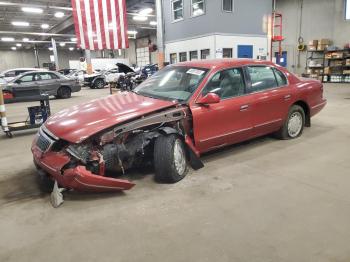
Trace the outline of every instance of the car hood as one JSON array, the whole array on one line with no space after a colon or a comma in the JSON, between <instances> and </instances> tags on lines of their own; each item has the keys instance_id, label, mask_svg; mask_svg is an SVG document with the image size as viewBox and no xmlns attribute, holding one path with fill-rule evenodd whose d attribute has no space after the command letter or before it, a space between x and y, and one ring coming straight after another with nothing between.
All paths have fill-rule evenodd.
<instances>
[{"instance_id":1,"label":"car hood","mask_svg":"<svg viewBox=\"0 0 350 262\"><path fill-rule=\"evenodd\" d=\"M152 112L176 105L177 103L170 101L166 101L142 96L129 92L125 92L88 102L83 104L74 106L63 110L52 116L45 122L45 127L54 135L72 143L79 143L93 135L105 129Z\"/></svg>"}]
</instances>

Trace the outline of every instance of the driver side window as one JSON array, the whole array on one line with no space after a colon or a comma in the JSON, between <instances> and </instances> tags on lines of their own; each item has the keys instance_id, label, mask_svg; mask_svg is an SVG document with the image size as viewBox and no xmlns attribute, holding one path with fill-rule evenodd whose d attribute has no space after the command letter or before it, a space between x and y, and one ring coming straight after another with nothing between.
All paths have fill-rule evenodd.
<instances>
[{"instance_id":1,"label":"driver side window","mask_svg":"<svg viewBox=\"0 0 350 262\"><path fill-rule=\"evenodd\" d=\"M28 74L24 76L19 79L21 83L22 82L29 82L34 81L33 78L34 74Z\"/></svg>"},{"instance_id":2,"label":"driver side window","mask_svg":"<svg viewBox=\"0 0 350 262\"><path fill-rule=\"evenodd\" d=\"M240 68L233 68L235 69L230 69L218 72L211 79L203 90L203 96L211 92L217 94L221 99L225 99L239 96L243 95L245 91L245 87L242 69Z\"/></svg>"}]
</instances>

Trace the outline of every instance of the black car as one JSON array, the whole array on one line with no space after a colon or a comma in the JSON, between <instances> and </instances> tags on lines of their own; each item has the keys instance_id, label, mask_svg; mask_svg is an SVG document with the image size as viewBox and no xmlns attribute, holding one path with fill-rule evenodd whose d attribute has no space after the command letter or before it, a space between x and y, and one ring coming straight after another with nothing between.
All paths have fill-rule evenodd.
<instances>
[{"instance_id":1,"label":"black car","mask_svg":"<svg viewBox=\"0 0 350 262\"><path fill-rule=\"evenodd\" d=\"M126 74L134 71L133 69L126 65L121 63L117 63L115 68L108 70L97 72L93 74L89 75L86 74L84 77L84 85L94 89L95 88L101 89L102 88L107 84L106 77L107 74L123 73Z\"/></svg>"}]
</instances>

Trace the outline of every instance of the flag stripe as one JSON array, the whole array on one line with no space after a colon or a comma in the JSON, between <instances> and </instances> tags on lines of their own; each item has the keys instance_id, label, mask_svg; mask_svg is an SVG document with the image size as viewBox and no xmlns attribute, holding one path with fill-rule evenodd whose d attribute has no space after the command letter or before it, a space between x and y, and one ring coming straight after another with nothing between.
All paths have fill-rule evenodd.
<instances>
[{"instance_id":1,"label":"flag stripe","mask_svg":"<svg viewBox=\"0 0 350 262\"><path fill-rule=\"evenodd\" d=\"M77 41L77 45L84 49L94 50L111 49L120 49L129 47L127 32L128 27L126 13L126 0L71 0L73 9L73 15Z\"/></svg>"},{"instance_id":2,"label":"flag stripe","mask_svg":"<svg viewBox=\"0 0 350 262\"><path fill-rule=\"evenodd\" d=\"M117 19L117 31L118 39L117 37L118 42L117 43L120 50L121 47L122 40L121 37L121 25L120 18L121 14L120 9L120 3L119 5L120 1L119 0L115 0L116 2L116 17L120 19Z\"/></svg>"},{"instance_id":3,"label":"flag stripe","mask_svg":"<svg viewBox=\"0 0 350 262\"><path fill-rule=\"evenodd\" d=\"M102 48L102 38L100 25L100 21L98 5L98 0L93 0L94 11L95 23L96 28L97 42L97 49L101 50Z\"/></svg>"}]
</instances>

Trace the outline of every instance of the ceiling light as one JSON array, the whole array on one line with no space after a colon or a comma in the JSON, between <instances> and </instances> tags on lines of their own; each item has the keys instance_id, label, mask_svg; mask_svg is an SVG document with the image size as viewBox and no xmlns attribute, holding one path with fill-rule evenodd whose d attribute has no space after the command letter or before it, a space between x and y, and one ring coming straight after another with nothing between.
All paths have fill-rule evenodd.
<instances>
[{"instance_id":1,"label":"ceiling light","mask_svg":"<svg viewBox=\"0 0 350 262\"><path fill-rule=\"evenodd\" d=\"M24 38L22 39L24 42L28 42L29 40L29 38Z\"/></svg>"},{"instance_id":2,"label":"ceiling light","mask_svg":"<svg viewBox=\"0 0 350 262\"><path fill-rule=\"evenodd\" d=\"M146 21L148 18L145 16L135 15L137 16L133 16L133 20L138 21Z\"/></svg>"},{"instance_id":3,"label":"ceiling light","mask_svg":"<svg viewBox=\"0 0 350 262\"><path fill-rule=\"evenodd\" d=\"M61 18L64 17L64 13L62 12L57 12L53 15L57 18Z\"/></svg>"},{"instance_id":4,"label":"ceiling light","mask_svg":"<svg viewBox=\"0 0 350 262\"><path fill-rule=\"evenodd\" d=\"M60 46L63 47L67 44L65 43L59 43Z\"/></svg>"},{"instance_id":5,"label":"ceiling light","mask_svg":"<svg viewBox=\"0 0 350 262\"><path fill-rule=\"evenodd\" d=\"M73 47L69 47L69 50L72 51L75 49Z\"/></svg>"},{"instance_id":6,"label":"ceiling light","mask_svg":"<svg viewBox=\"0 0 350 262\"><path fill-rule=\"evenodd\" d=\"M145 16L143 15L147 15L153 12L153 9L151 8L146 8L144 9L140 11L139 10L139 14Z\"/></svg>"},{"instance_id":7,"label":"ceiling light","mask_svg":"<svg viewBox=\"0 0 350 262\"><path fill-rule=\"evenodd\" d=\"M42 24L41 27L43 29L48 29L49 27L49 25L47 24Z\"/></svg>"},{"instance_id":8,"label":"ceiling light","mask_svg":"<svg viewBox=\"0 0 350 262\"><path fill-rule=\"evenodd\" d=\"M54 49L51 47L47 48L51 51Z\"/></svg>"},{"instance_id":9,"label":"ceiling light","mask_svg":"<svg viewBox=\"0 0 350 262\"><path fill-rule=\"evenodd\" d=\"M12 50L16 50L18 48L14 47L11 47Z\"/></svg>"},{"instance_id":10,"label":"ceiling light","mask_svg":"<svg viewBox=\"0 0 350 262\"><path fill-rule=\"evenodd\" d=\"M139 32L131 30L126 32L129 34L137 34Z\"/></svg>"},{"instance_id":11,"label":"ceiling light","mask_svg":"<svg viewBox=\"0 0 350 262\"><path fill-rule=\"evenodd\" d=\"M10 37L2 37L1 40L7 42L11 42L15 40L14 38Z\"/></svg>"},{"instance_id":12,"label":"ceiling light","mask_svg":"<svg viewBox=\"0 0 350 262\"><path fill-rule=\"evenodd\" d=\"M70 39L72 42L76 42L77 40L77 38L72 38Z\"/></svg>"},{"instance_id":13,"label":"ceiling light","mask_svg":"<svg viewBox=\"0 0 350 262\"><path fill-rule=\"evenodd\" d=\"M155 26L157 25L157 22L155 21L150 21L150 25Z\"/></svg>"},{"instance_id":14,"label":"ceiling light","mask_svg":"<svg viewBox=\"0 0 350 262\"><path fill-rule=\"evenodd\" d=\"M27 22L18 21L14 21L13 20L12 25L17 26L25 26L25 27L29 26L29 23Z\"/></svg>"},{"instance_id":15,"label":"ceiling light","mask_svg":"<svg viewBox=\"0 0 350 262\"><path fill-rule=\"evenodd\" d=\"M23 45L21 43L17 43L16 45L17 47L21 47Z\"/></svg>"},{"instance_id":16,"label":"ceiling light","mask_svg":"<svg viewBox=\"0 0 350 262\"><path fill-rule=\"evenodd\" d=\"M24 12L31 13L43 13L43 9L39 8L29 7L23 7L20 9Z\"/></svg>"}]
</instances>

